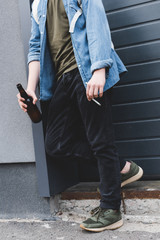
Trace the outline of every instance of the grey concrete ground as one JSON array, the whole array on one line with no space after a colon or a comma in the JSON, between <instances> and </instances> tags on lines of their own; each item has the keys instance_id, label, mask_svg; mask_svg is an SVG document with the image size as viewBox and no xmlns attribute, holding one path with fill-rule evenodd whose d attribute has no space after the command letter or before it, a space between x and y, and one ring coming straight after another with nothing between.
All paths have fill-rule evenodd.
<instances>
[{"instance_id":1,"label":"grey concrete ground","mask_svg":"<svg viewBox=\"0 0 160 240\"><path fill-rule=\"evenodd\" d=\"M126 214L123 213L124 225L120 228L116 230L112 231L106 231L99 233L93 233L87 232L83 230L79 227L79 223L83 220L90 215L90 210L95 207L99 204L99 200L73 200L69 201L63 200L59 200L60 205L57 208L58 212L55 216L55 211L52 211L52 216L44 218L24 219L0 219L0 240L9 240L13 239L18 240L51 240L49 239L58 240L110 240L114 239L121 240L160 240L160 199L133 199L129 200L125 200L125 206ZM122 212L124 210L122 206ZM58 196L57 199L58 202Z\"/></svg>"},{"instance_id":2,"label":"grey concrete ground","mask_svg":"<svg viewBox=\"0 0 160 240\"><path fill-rule=\"evenodd\" d=\"M0 240L9 240L13 239L18 240L51 240L49 239L58 240L83 240L81 239L90 240L110 240L114 239L121 240L149 240L151 239L156 240L160 240L160 233L146 231L146 226L144 223L143 227L144 227L143 231L138 231L134 229L130 228L130 230L123 230L123 227L117 230L111 231L106 231L99 233L93 233L87 232L79 228L79 224L70 222L65 222L61 221L49 222L19 222L15 221L9 222L0 222L0 234L1 232Z\"/></svg>"}]
</instances>

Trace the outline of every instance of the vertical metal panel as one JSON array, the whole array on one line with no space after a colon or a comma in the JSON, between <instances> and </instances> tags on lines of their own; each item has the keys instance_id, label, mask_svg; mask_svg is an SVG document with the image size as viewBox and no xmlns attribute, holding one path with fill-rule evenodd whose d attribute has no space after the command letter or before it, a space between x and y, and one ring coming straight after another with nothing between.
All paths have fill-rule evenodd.
<instances>
[{"instance_id":1,"label":"vertical metal panel","mask_svg":"<svg viewBox=\"0 0 160 240\"><path fill-rule=\"evenodd\" d=\"M36 169L38 180L38 186L40 195L45 197L49 197L50 195L50 189L48 173L46 158L44 148L43 134L42 127L41 123L37 124L32 124L33 135L36 164ZM27 64L27 57L29 44L28 44L30 36L31 27L30 18L30 5L29 1L21 0L19 0L20 19L21 21L21 31L24 48L26 62ZM26 73L28 69L26 63Z\"/></svg>"},{"instance_id":2,"label":"vertical metal panel","mask_svg":"<svg viewBox=\"0 0 160 240\"><path fill-rule=\"evenodd\" d=\"M140 164L144 169L145 176L149 178L160 178L160 111L160 38L160 14L160 1L143 1L139 0L130 2L126 1L121 1L116 3L112 1L104 0L104 4L108 17L111 29L113 41L117 52L128 68L128 72L114 88L113 105L113 114L115 129L117 143L120 155L120 157L129 160L133 160Z\"/></svg>"}]
</instances>

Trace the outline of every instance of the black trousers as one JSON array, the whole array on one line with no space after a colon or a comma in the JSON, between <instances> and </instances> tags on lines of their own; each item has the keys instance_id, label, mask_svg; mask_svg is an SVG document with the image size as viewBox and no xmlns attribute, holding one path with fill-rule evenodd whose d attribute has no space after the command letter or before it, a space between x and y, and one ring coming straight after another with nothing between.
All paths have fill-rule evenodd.
<instances>
[{"instance_id":1,"label":"black trousers","mask_svg":"<svg viewBox=\"0 0 160 240\"><path fill-rule=\"evenodd\" d=\"M103 208L119 209L121 200L120 193L120 172L126 162L122 159L120 162L115 144L114 131L112 120L111 101L112 89L105 91L103 97L95 99L102 105L100 106L93 101L88 101L86 97L86 91L81 79L81 77L78 68L75 69L64 74L57 84L57 87L51 100L49 105L45 136L45 146L47 154L53 157L75 156L90 159L95 159L97 160L100 179L100 189L101 197L100 206Z\"/></svg>"}]
</instances>

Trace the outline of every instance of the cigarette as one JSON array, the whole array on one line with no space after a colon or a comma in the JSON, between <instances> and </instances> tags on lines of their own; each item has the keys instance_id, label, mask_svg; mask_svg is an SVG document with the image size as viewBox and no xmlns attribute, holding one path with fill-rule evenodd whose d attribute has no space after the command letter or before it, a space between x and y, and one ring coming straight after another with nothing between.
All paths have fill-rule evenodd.
<instances>
[{"instance_id":1,"label":"cigarette","mask_svg":"<svg viewBox=\"0 0 160 240\"><path fill-rule=\"evenodd\" d=\"M101 106L101 104L93 98L92 100L97 104L100 106Z\"/></svg>"},{"instance_id":2,"label":"cigarette","mask_svg":"<svg viewBox=\"0 0 160 240\"><path fill-rule=\"evenodd\" d=\"M98 101L93 98L92 100L98 105L101 106L101 105ZM87 84L89 82L84 82Z\"/></svg>"}]
</instances>

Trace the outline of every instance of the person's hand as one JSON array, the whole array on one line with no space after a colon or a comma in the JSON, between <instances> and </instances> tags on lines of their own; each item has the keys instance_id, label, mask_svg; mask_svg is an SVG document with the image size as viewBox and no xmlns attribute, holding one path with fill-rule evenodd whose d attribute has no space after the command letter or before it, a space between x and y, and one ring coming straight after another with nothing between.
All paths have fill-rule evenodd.
<instances>
[{"instance_id":1,"label":"person's hand","mask_svg":"<svg viewBox=\"0 0 160 240\"><path fill-rule=\"evenodd\" d=\"M27 112L27 104L24 103L25 99L21 97L20 93L18 93L17 96L19 105L24 112ZM27 94L32 97L33 101L33 103L34 105L37 101L37 97L34 91L30 90L26 90Z\"/></svg>"},{"instance_id":2,"label":"person's hand","mask_svg":"<svg viewBox=\"0 0 160 240\"><path fill-rule=\"evenodd\" d=\"M102 97L103 95L103 90L105 83L106 79L105 78L105 68L101 69L95 70L92 76L92 77L87 84L86 93L86 94L88 101L90 101L94 98L97 98L99 94L99 97Z\"/></svg>"}]
</instances>

